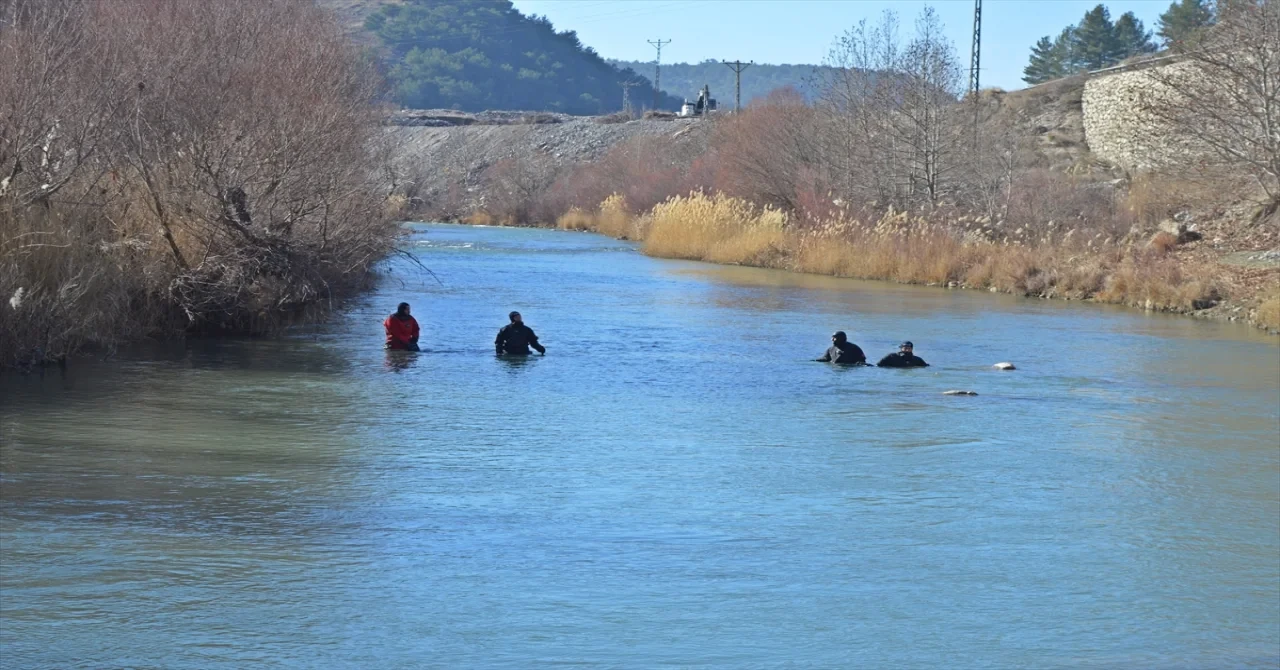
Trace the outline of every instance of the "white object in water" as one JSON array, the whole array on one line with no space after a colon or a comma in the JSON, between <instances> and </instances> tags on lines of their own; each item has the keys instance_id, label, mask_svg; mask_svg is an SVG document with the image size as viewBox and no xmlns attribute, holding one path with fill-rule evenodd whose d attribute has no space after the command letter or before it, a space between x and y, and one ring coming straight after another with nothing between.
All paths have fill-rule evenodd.
<instances>
[{"instance_id":1,"label":"white object in water","mask_svg":"<svg viewBox=\"0 0 1280 670\"><path fill-rule=\"evenodd\" d=\"M1007 362L996 363L993 367L999 370L1014 370L1018 369L1011 363Z\"/></svg>"},{"instance_id":2,"label":"white object in water","mask_svg":"<svg viewBox=\"0 0 1280 670\"><path fill-rule=\"evenodd\" d=\"M943 393L943 395L968 396L976 396L978 395L975 391L961 390L948 390Z\"/></svg>"}]
</instances>

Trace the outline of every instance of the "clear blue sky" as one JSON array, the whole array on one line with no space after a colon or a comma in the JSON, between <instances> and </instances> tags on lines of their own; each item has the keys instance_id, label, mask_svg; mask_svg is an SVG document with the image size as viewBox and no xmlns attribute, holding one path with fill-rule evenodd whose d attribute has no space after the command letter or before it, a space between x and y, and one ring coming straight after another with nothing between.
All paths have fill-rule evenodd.
<instances>
[{"instance_id":1,"label":"clear blue sky","mask_svg":"<svg viewBox=\"0 0 1280 670\"><path fill-rule=\"evenodd\" d=\"M876 20L886 8L898 12L905 35L910 31L913 21L923 7L931 4L938 12L966 67L970 52L973 0L948 0L929 2L906 0L512 0L521 12L548 16L558 30L575 30L583 43L607 58L652 61L656 52L646 39L672 39L662 52L663 62L699 62L706 59L755 61L762 63L821 64L835 37L864 17ZM1097 4L1097 0L983 0L982 85L1011 89L1024 87L1021 77L1031 46L1043 35L1056 36L1066 25L1077 23L1085 12ZM1132 10L1150 31L1172 0L1118 0L1105 3L1114 19Z\"/></svg>"}]
</instances>

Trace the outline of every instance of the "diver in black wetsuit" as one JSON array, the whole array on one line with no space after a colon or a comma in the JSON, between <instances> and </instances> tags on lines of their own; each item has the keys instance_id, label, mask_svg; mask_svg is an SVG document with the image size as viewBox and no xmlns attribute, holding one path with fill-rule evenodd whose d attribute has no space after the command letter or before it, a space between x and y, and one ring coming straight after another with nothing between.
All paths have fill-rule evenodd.
<instances>
[{"instance_id":1,"label":"diver in black wetsuit","mask_svg":"<svg viewBox=\"0 0 1280 670\"><path fill-rule=\"evenodd\" d=\"M815 360L819 362L829 362L844 365L866 365L866 358L864 353L857 345L847 341L847 335L842 331L836 331L832 337L832 344L821 358Z\"/></svg>"},{"instance_id":2,"label":"diver in black wetsuit","mask_svg":"<svg viewBox=\"0 0 1280 670\"><path fill-rule=\"evenodd\" d=\"M513 311L508 315L511 323L501 328L497 335L495 342L496 353L500 356L505 354L509 355L526 356L530 354L530 346L544 356L547 349L539 343L538 338L534 331L522 322L522 317L518 312Z\"/></svg>"},{"instance_id":3,"label":"diver in black wetsuit","mask_svg":"<svg viewBox=\"0 0 1280 670\"><path fill-rule=\"evenodd\" d=\"M926 367L929 365L923 360L913 354L913 342L907 341L901 344L898 352L887 355L878 362L878 367L897 368Z\"/></svg>"}]
</instances>

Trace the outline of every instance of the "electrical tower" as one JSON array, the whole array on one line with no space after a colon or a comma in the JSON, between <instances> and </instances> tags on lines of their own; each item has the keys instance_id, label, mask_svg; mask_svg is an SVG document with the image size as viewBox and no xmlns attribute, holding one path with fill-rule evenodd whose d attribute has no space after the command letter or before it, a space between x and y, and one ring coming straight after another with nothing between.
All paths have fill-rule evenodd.
<instances>
[{"instance_id":1,"label":"electrical tower","mask_svg":"<svg viewBox=\"0 0 1280 670\"><path fill-rule=\"evenodd\" d=\"M972 97L972 102L974 109L972 135L974 150L976 151L978 144L978 133L981 109L979 96L980 88L981 17L982 9L982 0L975 0L973 34L973 38L971 50L971 59L969 93Z\"/></svg>"},{"instance_id":2,"label":"electrical tower","mask_svg":"<svg viewBox=\"0 0 1280 670\"><path fill-rule=\"evenodd\" d=\"M736 61L732 63L726 62L723 63L735 72L735 113L739 112L741 108L740 101L740 92L741 72L754 63L753 61L745 64L740 61Z\"/></svg>"},{"instance_id":3,"label":"electrical tower","mask_svg":"<svg viewBox=\"0 0 1280 670\"><path fill-rule=\"evenodd\" d=\"M661 52L663 45L671 43L670 39L665 40L660 39L656 40L649 40L647 41L657 49L657 57L655 61L655 75L653 83L654 91L654 110L658 112L659 108L661 95L660 86L660 72Z\"/></svg>"},{"instance_id":4,"label":"electrical tower","mask_svg":"<svg viewBox=\"0 0 1280 670\"><path fill-rule=\"evenodd\" d=\"M630 96L630 89L641 84L641 82L635 81L629 81L620 83L623 89L623 112L630 116L632 115L631 111Z\"/></svg>"},{"instance_id":5,"label":"electrical tower","mask_svg":"<svg viewBox=\"0 0 1280 670\"><path fill-rule=\"evenodd\" d=\"M971 61L969 91L976 97L980 89L980 55L982 0L975 0L972 47L971 50Z\"/></svg>"}]
</instances>

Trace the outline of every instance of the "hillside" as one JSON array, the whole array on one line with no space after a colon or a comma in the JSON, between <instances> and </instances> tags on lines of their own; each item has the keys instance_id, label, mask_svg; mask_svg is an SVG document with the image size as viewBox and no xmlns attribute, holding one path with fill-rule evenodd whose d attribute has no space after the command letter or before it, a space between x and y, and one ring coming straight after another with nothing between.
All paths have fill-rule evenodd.
<instances>
[{"instance_id":1,"label":"hillside","mask_svg":"<svg viewBox=\"0 0 1280 670\"><path fill-rule=\"evenodd\" d=\"M684 63L662 64L661 83L663 91L677 97L693 99L704 84L710 86L713 96L719 99L722 105L732 105L734 95L735 77L734 71L719 61L709 60L699 63ZM811 101L815 95L815 89L812 82L814 75L822 66L795 64L753 64L742 72L742 102L745 106L753 99L762 98L778 88L793 87ZM620 68L629 68L639 73L650 76L653 72L653 62L609 60L610 63Z\"/></svg>"},{"instance_id":2,"label":"hillside","mask_svg":"<svg viewBox=\"0 0 1280 670\"><path fill-rule=\"evenodd\" d=\"M404 107L467 110L533 110L589 115L609 113L623 108L623 82L639 82L630 92L636 108L652 106L653 90L648 80L638 73L611 65L589 47L583 45L573 31L557 31L546 17L526 16L514 8L509 0L316 0L322 6L334 12L357 40L371 46L382 62L391 100ZM682 100L667 95L660 104L667 109L675 110Z\"/></svg>"},{"instance_id":3,"label":"hillside","mask_svg":"<svg viewBox=\"0 0 1280 670\"><path fill-rule=\"evenodd\" d=\"M522 172L505 178L519 183L529 191L545 189L557 174L599 161L615 146L647 137L664 143L670 161L690 161L704 153L713 123L684 119L640 119L622 123L604 123L605 119L550 115L458 114L440 110L411 112L418 121L391 128L400 148L402 168L411 185L404 193L412 198L409 210L416 215L455 220L488 207L495 194L495 169L504 163L515 163Z\"/></svg>"}]
</instances>

